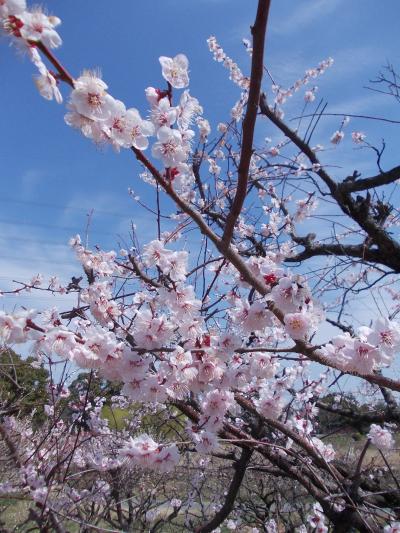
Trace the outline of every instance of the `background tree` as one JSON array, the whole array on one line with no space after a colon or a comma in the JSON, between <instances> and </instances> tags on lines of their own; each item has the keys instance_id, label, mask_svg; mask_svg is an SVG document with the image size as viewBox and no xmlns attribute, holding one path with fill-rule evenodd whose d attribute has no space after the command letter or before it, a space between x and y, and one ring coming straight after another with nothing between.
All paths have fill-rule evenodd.
<instances>
[{"instance_id":1,"label":"background tree","mask_svg":"<svg viewBox=\"0 0 400 533\"><path fill-rule=\"evenodd\" d=\"M47 369L41 366L32 367L32 363L36 362L32 356L25 359L10 349L4 349L0 351L0 394L2 410L2 416L12 414L21 417L25 417L32 414L37 425L44 420L44 406L47 402L49 393L47 388L49 375Z\"/></svg>"}]
</instances>

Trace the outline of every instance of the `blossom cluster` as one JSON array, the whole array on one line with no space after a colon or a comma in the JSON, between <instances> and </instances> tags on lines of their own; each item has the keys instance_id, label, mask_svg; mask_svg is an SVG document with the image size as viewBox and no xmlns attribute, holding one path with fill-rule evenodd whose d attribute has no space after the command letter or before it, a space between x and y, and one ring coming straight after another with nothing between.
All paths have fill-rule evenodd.
<instances>
[{"instance_id":1,"label":"blossom cluster","mask_svg":"<svg viewBox=\"0 0 400 533\"><path fill-rule=\"evenodd\" d=\"M372 424L369 431L368 436L371 441L375 446L381 450L385 451L386 450L390 450L394 445L394 439L391 432L387 429L383 428L376 424Z\"/></svg>"},{"instance_id":2,"label":"blossom cluster","mask_svg":"<svg viewBox=\"0 0 400 533\"><path fill-rule=\"evenodd\" d=\"M172 107L171 88L184 89L189 85L188 60L184 54L179 54L173 58L163 56L159 58L163 77L167 81L169 89L163 90L150 87L145 90L150 107L149 118L144 120L136 108L127 108L123 102L113 97L108 91L108 87L95 70L86 70L76 79L65 80L62 74L49 71L41 58L39 51L41 45L53 48L60 46L62 41L54 28L60 24L60 18L47 16L40 8L28 11L24 0L4 0L0 6L0 26L12 39L14 44L25 51L38 69L40 74L35 82L42 96L49 100L55 98L58 103L62 103L62 96L58 86L60 79L74 85L68 103L68 111L65 117L66 123L97 143L110 144L118 151L122 148L129 149L146 150L149 145L149 137L157 138L152 147L152 154L155 158L160 159L167 170L166 176L180 192L187 192L193 183L193 173L187 162L195 133L190 127L193 121L197 123L200 141L205 142L211 130L209 123L205 118L201 117L202 109L197 99L191 96L187 90L182 93L179 104Z\"/></svg>"},{"instance_id":3,"label":"blossom cluster","mask_svg":"<svg viewBox=\"0 0 400 533\"><path fill-rule=\"evenodd\" d=\"M39 6L28 11L25 0L3 0L0 4L0 30L11 38L12 42L22 51L28 55L32 62L38 70L39 74L34 80L41 94L48 100L55 98L58 103L62 103L62 97L57 85L57 75L48 70L41 58L37 48L37 43L41 43L50 48L57 48L63 43L55 28L62 22L57 16L47 16Z\"/></svg>"},{"instance_id":4,"label":"blossom cluster","mask_svg":"<svg viewBox=\"0 0 400 533\"><path fill-rule=\"evenodd\" d=\"M306 70L304 76L295 81L291 87L287 89L285 89L278 85L273 84L272 90L275 95L274 103L277 105L282 105L302 87L308 85L310 81L325 73L325 71L333 65L334 61L332 58L328 58L328 59L321 61L317 67ZM310 102L314 101L316 92L318 88L314 86L313 88L305 92L305 101Z\"/></svg>"},{"instance_id":5,"label":"blossom cluster","mask_svg":"<svg viewBox=\"0 0 400 533\"><path fill-rule=\"evenodd\" d=\"M161 446L155 442L152 438L145 434L144 434L134 439L131 437L120 450L120 453L123 458L127 458L137 465L148 468L152 468L162 472L171 470L177 463L179 459L179 453L176 445Z\"/></svg>"},{"instance_id":6,"label":"blossom cluster","mask_svg":"<svg viewBox=\"0 0 400 533\"><path fill-rule=\"evenodd\" d=\"M400 325L395 321L384 318L379 318L374 323L372 328L364 326L358 329L358 336L352 336L347 333L334 337L331 342L322 347L321 352L334 361L336 361L345 369L349 371L355 371L362 375L370 374L374 371L390 365L396 352L400 346Z\"/></svg>"}]
</instances>

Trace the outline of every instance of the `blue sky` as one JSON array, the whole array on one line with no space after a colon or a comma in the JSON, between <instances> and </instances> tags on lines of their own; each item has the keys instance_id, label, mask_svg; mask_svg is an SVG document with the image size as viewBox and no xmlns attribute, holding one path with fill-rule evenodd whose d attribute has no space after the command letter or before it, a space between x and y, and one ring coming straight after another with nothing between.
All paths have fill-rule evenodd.
<instances>
[{"instance_id":1,"label":"blue sky","mask_svg":"<svg viewBox=\"0 0 400 533\"><path fill-rule=\"evenodd\" d=\"M57 273L65 280L79 273L79 268L66 244L71 235L85 233L88 211L94 210L89 235L90 245L113 249L128 239L130 222L136 223L142 243L156 237L152 216L136 205L126 192L132 187L144 200L152 201L153 190L144 185L137 176L140 170L129 151L116 154L111 149L101 150L64 124L65 107L41 99L32 82L33 68L26 59L21 59L3 37L0 42L0 95L1 99L0 146L0 287L7 288L12 278L25 280L39 271L46 276ZM65 44L55 53L75 77L85 68L100 68L113 96L138 109L145 115L148 107L143 92L148 85L163 86L158 60L159 55L173 56L183 51L190 60L191 93L199 99L212 126L226 119L240 92L229 80L225 69L213 61L206 44L207 36L214 34L227 53L238 62L244 72L249 73L249 59L241 42L241 38L250 36L249 28L254 18L256 4L255 0L158 0L151 2L136 0L114 0L110 2L90 0L47 0L47 10L63 19L59 30ZM309 68L328 56L335 58L334 67L315 83L319 86L318 96L328 101L330 111L386 116L400 119L400 108L388 98L363 89L389 59L400 69L398 27L400 8L398 0L386 0L378 3L374 0L273 0L267 36L266 62L279 84L289 85ZM348 131L364 130L372 142L384 137L389 145L384 164L387 168L395 164L398 144L397 126L354 120ZM343 148L344 168L375 171L372 156L364 157L349 143ZM320 126L318 140L327 144L330 136L339 125L340 119L329 119ZM25 305L44 306L60 303L59 299L44 294L24 299ZM266 123L259 131L260 138L277 135ZM0 305L8 309L20 302L12 298L4 298ZM288 112L302 107L300 95L287 107ZM67 99L68 87L62 87L63 95Z\"/></svg>"}]
</instances>

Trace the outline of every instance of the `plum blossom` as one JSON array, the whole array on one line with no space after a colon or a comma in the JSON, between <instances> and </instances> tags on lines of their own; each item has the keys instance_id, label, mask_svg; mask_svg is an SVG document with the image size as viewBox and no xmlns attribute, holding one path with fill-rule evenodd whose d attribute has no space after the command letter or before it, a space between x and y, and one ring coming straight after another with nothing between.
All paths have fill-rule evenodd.
<instances>
[{"instance_id":1,"label":"plum blossom","mask_svg":"<svg viewBox=\"0 0 400 533\"><path fill-rule=\"evenodd\" d=\"M316 209L318 205L318 201L311 197L307 197L309 198L298 200L296 201L297 209L293 219L296 221L302 221L309 217L312 212Z\"/></svg>"},{"instance_id":2,"label":"plum blossom","mask_svg":"<svg viewBox=\"0 0 400 533\"><path fill-rule=\"evenodd\" d=\"M188 70L189 63L187 57L183 54L179 54L173 58L162 56L159 59L162 69L162 74L165 80L169 82L173 88L181 89L187 87L189 83Z\"/></svg>"},{"instance_id":3,"label":"plum blossom","mask_svg":"<svg viewBox=\"0 0 400 533\"><path fill-rule=\"evenodd\" d=\"M293 425L299 432L300 433L304 435L309 435L311 434L313 430L313 426L310 420L297 415L294 419L293 421Z\"/></svg>"},{"instance_id":4,"label":"plum blossom","mask_svg":"<svg viewBox=\"0 0 400 533\"><path fill-rule=\"evenodd\" d=\"M229 70L230 74L229 78L241 88L245 90L249 89L249 78L244 76L236 62L235 62L226 54L222 48L218 43L215 36L210 36L207 40L208 45L210 52L213 52L214 60L223 64L223 66Z\"/></svg>"},{"instance_id":5,"label":"plum blossom","mask_svg":"<svg viewBox=\"0 0 400 533\"><path fill-rule=\"evenodd\" d=\"M177 123L180 130L187 130L192 122L195 116L200 114L204 111L196 98L190 95L188 89L182 93L177 111L178 115L177 118Z\"/></svg>"},{"instance_id":6,"label":"plum blossom","mask_svg":"<svg viewBox=\"0 0 400 533\"><path fill-rule=\"evenodd\" d=\"M93 271L93 275L104 276L109 276L119 271L119 267L115 264L116 253L113 251L108 252L102 251L97 252L97 253L85 248L81 243L81 239L79 235L77 235L69 240L69 244L74 250L78 259L86 271Z\"/></svg>"},{"instance_id":7,"label":"plum blossom","mask_svg":"<svg viewBox=\"0 0 400 533\"><path fill-rule=\"evenodd\" d=\"M279 533L277 525L274 519L270 519L265 523L265 527L266 533ZM256 528L251 529L251 533L257 533L260 531Z\"/></svg>"},{"instance_id":8,"label":"plum blossom","mask_svg":"<svg viewBox=\"0 0 400 533\"><path fill-rule=\"evenodd\" d=\"M111 108L109 117L104 121L104 131L110 139L113 144L117 149L121 146L126 145L126 139L127 135L125 122L126 110L124 103L121 101L113 99L115 100L110 101L110 106Z\"/></svg>"},{"instance_id":9,"label":"plum blossom","mask_svg":"<svg viewBox=\"0 0 400 533\"><path fill-rule=\"evenodd\" d=\"M94 120L90 119L79 113L70 105L70 111L65 115L64 119L66 124L76 129L80 130L83 135L88 138L99 144L107 142L109 140L101 124Z\"/></svg>"},{"instance_id":10,"label":"plum blossom","mask_svg":"<svg viewBox=\"0 0 400 533\"><path fill-rule=\"evenodd\" d=\"M34 501L43 505L45 504L48 497L48 488L44 486L43 487L39 487L35 489L31 492L32 497Z\"/></svg>"},{"instance_id":11,"label":"plum blossom","mask_svg":"<svg viewBox=\"0 0 400 533\"><path fill-rule=\"evenodd\" d=\"M204 119L198 119L197 121L197 125L199 129L200 136L200 140L204 143L207 139L207 138L211 131L211 128L209 123L208 120Z\"/></svg>"},{"instance_id":12,"label":"plum blossom","mask_svg":"<svg viewBox=\"0 0 400 533\"><path fill-rule=\"evenodd\" d=\"M19 18L23 24L20 30L21 37L27 41L41 41L46 46L50 48L57 48L63 43L58 33L53 29L61 23L61 20L57 17L45 15L38 7L34 11L25 11L19 15Z\"/></svg>"},{"instance_id":13,"label":"plum blossom","mask_svg":"<svg viewBox=\"0 0 400 533\"><path fill-rule=\"evenodd\" d=\"M393 522L389 525L386 525L383 530L384 532L385 533L400 533L400 522Z\"/></svg>"},{"instance_id":14,"label":"plum blossom","mask_svg":"<svg viewBox=\"0 0 400 533\"><path fill-rule=\"evenodd\" d=\"M351 137L352 135L352 139L355 144L362 144L364 141L366 137L366 136L364 133L355 131L356 132L352 132Z\"/></svg>"},{"instance_id":15,"label":"plum blossom","mask_svg":"<svg viewBox=\"0 0 400 533\"><path fill-rule=\"evenodd\" d=\"M205 396L204 400L202 403L203 414L208 417L214 415L219 416L222 418L226 411L232 407L234 403L234 398L233 393L229 391L224 391L214 390L208 392Z\"/></svg>"},{"instance_id":16,"label":"plum blossom","mask_svg":"<svg viewBox=\"0 0 400 533\"><path fill-rule=\"evenodd\" d=\"M165 167L168 168L173 167L183 162L187 159L187 154L183 144L183 139L181 133L166 126L163 126L158 129L157 136L158 142L155 143L152 148L152 154L156 159L161 159Z\"/></svg>"},{"instance_id":17,"label":"plum blossom","mask_svg":"<svg viewBox=\"0 0 400 533\"><path fill-rule=\"evenodd\" d=\"M95 121L105 121L109 119L115 106L114 99L106 91L107 87L106 83L102 80L93 72L89 71L85 71L75 82L74 89L71 93L70 100L70 106L71 110L76 112L88 119Z\"/></svg>"},{"instance_id":18,"label":"plum blossom","mask_svg":"<svg viewBox=\"0 0 400 533\"><path fill-rule=\"evenodd\" d=\"M305 284L301 284L293 280L289 277L282 277L272 289L270 297L281 311L288 313L294 313L299 311L301 307L310 302L311 300L309 291Z\"/></svg>"},{"instance_id":19,"label":"plum blossom","mask_svg":"<svg viewBox=\"0 0 400 533\"><path fill-rule=\"evenodd\" d=\"M146 434L143 434L138 437L134 439L132 437L126 442L124 447L119 451L123 457L127 457L134 460L141 465L145 465L151 462L153 458L153 454L157 453L159 449L159 444L156 443L151 437Z\"/></svg>"},{"instance_id":20,"label":"plum blossom","mask_svg":"<svg viewBox=\"0 0 400 533\"><path fill-rule=\"evenodd\" d=\"M284 406L284 402L282 397L278 394L274 394L270 389L265 388L261 391L259 399L255 400L255 404L260 410L261 414L268 418L275 419L279 418L282 412Z\"/></svg>"},{"instance_id":21,"label":"plum blossom","mask_svg":"<svg viewBox=\"0 0 400 533\"><path fill-rule=\"evenodd\" d=\"M244 333L248 333L255 331L261 331L271 324L272 316L271 312L267 309L264 302L257 301L250 305L248 301L240 300L234 309L228 312L230 315L234 323L240 326Z\"/></svg>"},{"instance_id":22,"label":"plum blossom","mask_svg":"<svg viewBox=\"0 0 400 533\"><path fill-rule=\"evenodd\" d=\"M176 107L172 107L168 97L163 97L154 104L152 106L150 117L153 124L155 128L159 128L163 126L171 127L177 120L178 110Z\"/></svg>"},{"instance_id":23,"label":"plum blossom","mask_svg":"<svg viewBox=\"0 0 400 533\"><path fill-rule=\"evenodd\" d=\"M314 503L312 513L308 514L307 521L316 533L328 533L328 528L325 524L325 517L321 505L318 503Z\"/></svg>"},{"instance_id":24,"label":"plum blossom","mask_svg":"<svg viewBox=\"0 0 400 533\"><path fill-rule=\"evenodd\" d=\"M134 324L134 334L136 342L142 347L148 349L155 348L159 348L165 345L168 341L174 328L174 324L164 315L154 316L152 312L146 309L142 311L138 311Z\"/></svg>"},{"instance_id":25,"label":"plum blossom","mask_svg":"<svg viewBox=\"0 0 400 533\"><path fill-rule=\"evenodd\" d=\"M279 363L272 360L270 355L265 353L257 352L251 353L250 362L250 366L249 370L251 375L258 378L268 379L273 377L278 369Z\"/></svg>"},{"instance_id":26,"label":"plum blossom","mask_svg":"<svg viewBox=\"0 0 400 533\"><path fill-rule=\"evenodd\" d=\"M388 358L384 356L383 352L378 349L369 343L358 339L350 339L342 351L345 361L346 366L350 369L358 372L363 375L370 373L381 364L382 361L386 362Z\"/></svg>"},{"instance_id":27,"label":"plum blossom","mask_svg":"<svg viewBox=\"0 0 400 533\"><path fill-rule=\"evenodd\" d=\"M338 130L334 132L335 133L331 136L330 141L331 143L337 145L341 142L344 137L344 132L342 131L338 131Z\"/></svg>"},{"instance_id":28,"label":"plum blossom","mask_svg":"<svg viewBox=\"0 0 400 533\"><path fill-rule=\"evenodd\" d=\"M202 430L200 431L192 432L192 437L194 444L195 442L196 451L202 454L208 454L214 452L218 449L218 438L214 431Z\"/></svg>"},{"instance_id":29,"label":"plum blossom","mask_svg":"<svg viewBox=\"0 0 400 533\"><path fill-rule=\"evenodd\" d=\"M153 460L152 467L156 470L162 472L169 472L175 468L179 461L179 451L177 446L173 445L167 446L163 445L160 450L158 454L154 458L154 462Z\"/></svg>"},{"instance_id":30,"label":"plum blossom","mask_svg":"<svg viewBox=\"0 0 400 533\"><path fill-rule=\"evenodd\" d=\"M34 79L35 84L39 92L45 99L50 100L55 99L57 103L61 104L63 100L61 93L57 85L57 81L54 77L50 72L46 70L47 71Z\"/></svg>"},{"instance_id":31,"label":"plum blossom","mask_svg":"<svg viewBox=\"0 0 400 533\"><path fill-rule=\"evenodd\" d=\"M155 240L144 246L143 261L146 266L149 267L156 265L161 269L164 274L169 275L173 281L184 281L186 278L186 270L188 258L188 253L185 251L174 252L165 248L162 242L163 241Z\"/></svg>"},{"instance_id":32,"label":"plum blossom","mask_svg":"<svg viewBox=\"0 0 400 533\"><path fill-rule=\"evenodd\" d=\"M170 362L175 365L179 368L183 368L192 363L192 356L190 351L185 351L182 347L178 346L177 347L171 354L169 358Z\"/></svg>"},{"instance_id":33,"label":"plum blossom","mask_svg":"<svg viewBox=\"0 0 400 533\"><path fill-rule=\"evenodd\" d=\"M23 13L26 9L26 4L25 0L2 0L0 3L0 19L5 19L11 15L19 15Z\"/></svg>"},{"instance_id":34,"label":"plum blossom","mask_svg":"<svg viewBox=\"0 0 400 533\"><path fill-rule=\"evenodd\" d=\"M235 236L227 252L219 248L222 258L204 242L205 263L214 263L202 280L195 268L188 274L188 252L166 249L166 244L186 235L187 213L178 212L169 218L178 224L144 246L141 258L135 248L121 252L123 259L118 262L116 252L92 251L83 246L79 235L70 242L87 277L75 278L66 290L79 292L77 315L62 326L65 314L56 311L38 316L29 310L10 315L0 311L0 339L6 343L33 341L33 353L42 358L62 357L82 368L95 369L101 378L123 383L124 402L147 402L152 410L172 399L190 401L197 423L186 430L198 452L210 453L218 449L218 433L227 419L245 432L248 422L235 401L235 393L243 393L267 419L280 419L301 434L326 462L334 460L334 448L314 436L317 412L312 398L322 393L327 374L312 382L307 369L309 363L298 357L293 367L280 347L288 335L295 340L306 340L322 315L304 279L279 267L280 262L294 255L292 231L295 222L303 221L317 205L312 193L300 201L274 192L280 171L300 179L312 171L322 173L320 163L310 164L298 153L290 165L268 165L256 152L251 157L249 179L263 190L251 195L269 217L268 224L260 224L256 208L252 214L245 205L236 225ZM163 163L162 178L208 222L213 210L224 212L235 194L236 172L241 152L235 147L236 125L220 123L217 129L220 135L213 148L201 155L190 151L197 124L200 142L206 143L212 129L198 101L185 90L176 106L172 106L171 86L166 91L149 87L146 91L150 120L143 120L139 111L110 96L106 83L94 72L86 71L74 82L66 122L97 142L108 142L116 148L147 149L150 135L158 136L151 153ZM370 327L360 328L356 336L341 335L322 347L321 352L348 372L371 373L390 363L400 344L400 325L387 319L379 319ZM50 73L39 56L39 46L28 47L28 41L41 42L51 48L62 43L55 29L60 22L57 17L48 17L39 8L27 13L24 0L0 0L0 20L23 45L40 74L35 83L44 98L62 100L57 83L63 76ZM138 436L132 423L134 437L124 442L129 432L118 432L117 460L105 455L102 448L85 453L73 434L76 451L73 467L88 465L101 473L127 462L162 472L170 470L179 463L179 450L176 444L162 445L146 434ZM223 63L242 92L231 113L235 122L241 120L248 101L249 80L212 37L207 41L216 61ZM74 423L85 422L84 438L98 436L105 440L112 432L100 414L104 399L95 398L93 411L79 409L87 401L80 392L73 416ZM173 88L182 89L189 84L187 57L181 53L174 58L160 57L163 76ZM50 505L49 491L38 467L25 472L26 487L36 503ZM274 85L275 102L280 105L332 64L327 59L287 89ZM395 442L390 430L373 424L367 438L380 449L391 449ZM192 167L204 160L212 177L204 181L201 201L196 197ZM90 490L70 492L71 502L84 498L102 498L111 491L107 483L101 487L94 483ZM320 533L328 531L321 505L315 504L307 522ZM52 472L51 450L38 449L37 457ZM266 251L251 257L250 239L257 243L260 233L267 238L259 241ZM235 253L258 282L250 286L249 279L233 260ZM290 140L286 139L263 151L275 158ZM61 388L48 388L54 403L70 394ZM345 119L331 138L333 145L342 142ZM43 406L48 416L57 415L57 404ZM316 86L304 94L305 102L314 102ZM365 134L353 131L352 138L356 144L364 142ZM58 437L65 420L58 420L54 435ZM29 282L37 289L42 281L38 275ZM129 267L136 254L140 272ZM269 532L278 528L272 520L264 526ZM48 288L61 290L54 277ZM229 529L239 528L233 520L226 522ZM283 439L271 430L268 439ZM284 206L294 201L294 214ZM190 274L194 286L184 284ZM293 391L296 383L300 382L300 392ZM279 368L280 357L288 360ZM214 280L207 291L208 278ZM59 451L69 446L54 446ZM151 182L150 171L144 179Z\"/></svg>"},{"instance_id":35,"label":"plum blossom","mask_svg":"<svg viewBox=\"0 0 400 533\"><path fill-rule=\"evenodd\" d=\"M164 248L164 243L159 240L154 240L144 246L143 258L143 262L147 267L151 267L156 265L159 266L166 256L168 256L170 252Z\"/></svg>"},{"instance_id":36,"label":"plum blossom","mask_svg":"<svg viewBox=\"0 0 400 533\"><path fill-rule=\"evenodd\" d=\"M105 130L113 143L124 148L129 148L132 146L140 150L145 150L149 143L147 137L154 135L154 127L152 123L141 118L137 109L133 108L126 110L124 103L117 100L112 101L112 109L110 117L104 122Z\"/></svg>"},{"instance_id":37,"label":"plum blossom","mask_svg":"<svg viewBox=\"0 0 400 533\"><path fill-rule=\"evenodd\" d=\"M330 462L334 460L336 454L332 444L326 444L318 438L317 437L313 437L312 436L311 441L312 444L324 459L326 462Z\"/></svg>"},{"instance_id":38,"label":"plum blossom","mask_svg":"<svg viewBox=\"0 0 400 533\"><path fill-rule=\"evenodd\" d=\"M304 96L304 100L307 102L312 102L314 101L316 97L315 96L315 91L311 90L309 90L305 92Z\"/></svg>"},{"instance_id":39,"label":"plum blossom","mask_svg":"<svg viewBox=\"0 0 400 533\"><path fill-rule=\"evenodd\" d=\"M157 444L151 437L146 434L143 434L135 439L131 437L120 450L120 454L121 456L130 460L139 466L150 468L161 471L169 471L175 466L179 460L179 453L176 445L165 446Z\"/></svg>"},{"instance_id":40,"label":"plum blossom","mask_svg":"<svg viewBox=\"0 0 400 533\"><path fill-rule=\"evenodd\" d=\"M23 310L13 314L7 314L3 311L0 311L0 337L3 341L11 344L16 343L21 343L38 338L40 335L39 331L34 329L29 326L36 314L34 310L26 311Z\"/></svg>"},{"instance_id":41,"label":"plum blossom","mask_svg":"<svg viewBox=\"0 0 400 533\"><path fill-rule=\"evenodd\" d=\"M371 424L369 432L367 435L373 444L378 448L385 451L392 449L395 443L392 433L388 430L376 424Z\"/></svg>"},{"instance_id":42,"label":"plum blossom","mask_svg":"<svg viewBox=\"0 0 400 533\"><path fill-rule=\"evenodd\" d=\"M267 152L271 157L275 157L279 155L280 151L278 147L274 146L270 148L269 148Z\"/></svg>"},{"instance_id":43,"label":"plum blossom","mask_svg":"<svg viewBox=\"0 0 400 533\"><path fill-rule=\"evenodd\" d=\"M371 344L377 347L389 356L393 356L400 346L400 327L398 323L394 321L390 321L389 319L380 317L374 323L373 327L368 334L366 340Z\"/></svg>"},{"instance_id":44,"label":"plum blossom","mask_svg":"<svg viewBox=\"0 0 400 533\"><path fill-rule=\"evenodd\" d=\"M285 326L286 332L295 340L304 340L308 336L310 329L312 325L312 321L310 315L306 313L289 313L284 316Z\"/></svg>"},{"instance_id":45,"label":"plum blossom","mask_svg":"<svg viewBox=\"0 0 400 533\"><path fill-rule=\"evenodd\" d=\"M81 294L82 301L89 303L91 312L95 318L99 321L100 324L112 326L114 320L116 320L121 314L121 313L116 302L112 300L111 284L105 281L103 282L93 282L88 288L83 290Z\"/></svg>"}]
</instances>

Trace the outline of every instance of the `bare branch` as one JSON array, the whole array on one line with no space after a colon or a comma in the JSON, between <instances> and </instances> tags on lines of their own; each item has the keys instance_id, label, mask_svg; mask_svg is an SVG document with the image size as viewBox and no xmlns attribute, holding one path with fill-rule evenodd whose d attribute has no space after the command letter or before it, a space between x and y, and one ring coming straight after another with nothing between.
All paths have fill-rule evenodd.
<instances>
[{"instance_id":1,"label":"bare branch","mask_svg":"<svg viewBox=\"0 0 400 533\"><path fill-rule=\"evenodd\" d=\"M236 193L232 206L227 218L227 221L222 239L222 242L225 247L229 246L232 239L235 223L241 212L247 193L248 176L251 157L253 152L253 143L254 131L257 115L263 72L263 65L265 38L267 24L270 5L270 0L259 0L255 22L252 28L253 42L253 47L252 62L249 94L246 112L243 122L243 130L241 154L238 171L238 181Z\"/></svg>"}]
</instances>

